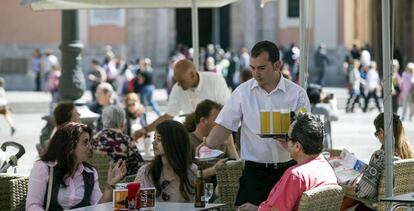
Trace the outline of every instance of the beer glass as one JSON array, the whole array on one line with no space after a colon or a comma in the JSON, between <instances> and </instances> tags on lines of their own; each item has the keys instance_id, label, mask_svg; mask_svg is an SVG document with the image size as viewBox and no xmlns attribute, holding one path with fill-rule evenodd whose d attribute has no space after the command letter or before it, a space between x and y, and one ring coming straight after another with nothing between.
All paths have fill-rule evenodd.
<instances>
[{"instance_id":1,"label":"beer glass","mask_svg":"<svg viewBox=\"0 0 414 211\"><path fill-rule=\"evenodd\" d=\"M283 134L287 134L288 132L291 121L290 114L290 110L288 109L282 109L281 112L281 129Z\"/></svg>"},{"instance_id":2,"label":"beer glass","mask_svg":"<svg viewBox=\"0 0 414 211\"><path fill-rule=\"evenodd\" d=\"M280 110L273 110L272 113L273 132L275 134L282 134L281 114Z\"/></svg>"},{"instance_id":3,"label":"beer glass","mask_svg":"<svg viewBox=\"0 0 414 211\"><path fill-rule=\"evenodd\" d=\"M261 134L270 134L270 113L272 113L268 110L261 110L260 113L260 120Z\"/></svg>"}]
</instances>

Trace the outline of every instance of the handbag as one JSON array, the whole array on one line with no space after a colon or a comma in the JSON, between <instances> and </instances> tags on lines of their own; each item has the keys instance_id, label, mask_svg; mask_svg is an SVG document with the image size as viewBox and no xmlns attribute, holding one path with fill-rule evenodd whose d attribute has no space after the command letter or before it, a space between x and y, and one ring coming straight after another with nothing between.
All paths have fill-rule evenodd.
<instances>
[{"instance_id":1,"label":"handbag","mask_svg":"<svg viewBox=\"0 0 414 211\"><path fill-rule=\"evenodd\" d=\"M45 211L48 211L50 206L51 196L52 189L53 183L53 169L54 169L53 167L49 167L49 179L48 183L47 198Z\"/></svg>"}]
</instances>

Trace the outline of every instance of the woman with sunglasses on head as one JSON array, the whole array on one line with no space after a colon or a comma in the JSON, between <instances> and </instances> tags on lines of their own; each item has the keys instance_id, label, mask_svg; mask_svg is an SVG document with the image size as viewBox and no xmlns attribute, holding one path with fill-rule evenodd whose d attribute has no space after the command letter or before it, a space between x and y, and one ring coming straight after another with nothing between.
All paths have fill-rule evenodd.
<instances>
[{"instance_id":1,"label":"woman with sunglasses on head","mask_svg":"<svg viewBox=\"0 0 414 211\"><path fill-rule=\"evenodd\" d=\"M378 188L380 177L383 172L385 164L385 158L384 143L385 139L384 126L384 113L380 113L374 120L374 125L376 130L374 134L381 144L381 148L373 153L366 169L362 172L361 176L357 178L354 182L353 187L351 192L355 192L356 196L359 198L365 198L370 200L374 200L378 194ZM394 160L408 159L414 156L407 138L405 134L405 131L401 121L398 115L393 114L393 133L395 141L394 146ZM355 210L371 210L367 207L366 207L361 203L355 200L345 197L342 205L341 210L345 210L348 208L358 204Z\"/></svg>"},{"instance_id":2,"label":"woman with sunglasses on head","mask_svg":"<svg viewBox=\"0 0 414 211\"><path fill-rule=\"evenodd\" d=\"M186 130L182 124L176 121L169 120L161 123L156 127L153 145L155 157L152 162L141 167L138 172L136 180L141 183L141 187L155 187L157 191L157 201L182 202L194 202L194 189L193 182L196 176L195 174L197 169L196 165L192 163L191 151L191 147L188 134Z\"/></svg>"},{"instance_id":3,"label":"woman with sunglasses on head","mask_svg":"<svg viewBox=\"0 0 414 211\"><path fill-rule=\"evenodd\" d=\"M38 161L35 162L30 175L28 191L26 202L26 210L34 211L41 210L58 210L78 208L104 202L108 202L112 200L112 194L114 185L122 179L126 173L125 161L120 161L113 167L111 166L108 171L107 187L101 192L98 181L98 176L95 168L86 162L92 155L92 148L90 144L92 133L91 129L87 126L81 123L69 122L58 127L49 144L48 148Z\"/></svg>"}]
</instances>

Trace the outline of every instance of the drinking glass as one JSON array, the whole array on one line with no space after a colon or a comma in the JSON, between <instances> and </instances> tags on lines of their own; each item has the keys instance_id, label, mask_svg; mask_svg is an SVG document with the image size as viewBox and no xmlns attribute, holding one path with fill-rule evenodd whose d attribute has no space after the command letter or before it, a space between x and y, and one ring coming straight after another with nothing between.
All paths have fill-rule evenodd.
<instances>
[{"instance_id":1,"label":"drinking glass","mask_svg":"<svg viewBox=\"0 0 414 211\"><path fill-rule=\"evenodd\" d=\"M207 206L208 202L212 196L214 191L213 184L214 183L205 183L205 189L204 193L205 193L204 199L206 203Z\"/></svg>"}]
</instances>

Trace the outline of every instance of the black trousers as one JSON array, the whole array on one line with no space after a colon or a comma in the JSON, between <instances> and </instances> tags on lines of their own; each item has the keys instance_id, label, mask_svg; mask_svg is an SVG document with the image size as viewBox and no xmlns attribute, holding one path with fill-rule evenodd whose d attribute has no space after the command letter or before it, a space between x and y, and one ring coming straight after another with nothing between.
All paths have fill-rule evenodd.
<instances>
[{"instance_id":1,"label":"black trousers","mask_svg":"<svg viewBox=\"0 0 414 211\"><path fill-rule=\"evenodd\" d=\"M274 186L280 179L285 171L289 168L297 163L296 161L292 160L284 163L279 163L276 165L271 165L267 166L262 163L257 163L249 161L246 161L244 169L241 176L239 180L239 190L236 199L235 205L238 206L248 202L253 204L257 206L262 202L267 199L270 192Z\"/></svg>"}]
</instances>

